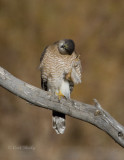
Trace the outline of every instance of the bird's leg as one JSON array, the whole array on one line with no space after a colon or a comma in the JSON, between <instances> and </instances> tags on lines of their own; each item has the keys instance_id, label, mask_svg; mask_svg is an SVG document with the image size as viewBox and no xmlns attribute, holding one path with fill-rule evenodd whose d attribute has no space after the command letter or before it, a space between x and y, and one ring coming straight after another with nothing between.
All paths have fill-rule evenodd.
<instances>
[{"instance_id":1,"label":"bird's leg","mask_svg":"<svg viewBox=\"0 0 124 160\"><path fill-rule=\"evenodd\" d=\"M58 97L60 101L62 97L65 97L60 90L59 90L58 94L56 91L56 94Z\"/></svg>"}]
</instances>

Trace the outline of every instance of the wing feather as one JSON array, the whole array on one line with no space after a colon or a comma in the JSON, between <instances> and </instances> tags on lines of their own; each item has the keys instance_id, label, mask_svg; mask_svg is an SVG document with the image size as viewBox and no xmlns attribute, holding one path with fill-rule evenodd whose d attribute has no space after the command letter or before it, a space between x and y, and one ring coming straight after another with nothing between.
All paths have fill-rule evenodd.
<instances>
[{"instance_id":1,"label":"wing feather","mask_svg":"<svg viewBox=\"0 0 124 160\"><path fill-rule=\"evenodd\" d=\"M45 54L48 47L48 45L43 51L40 58L40 62L42 62L43 59Z\"/></svg>"},{"instance_id":2,"label":"wing feather","mask_svg":"<svg viewBox=\"0 0 124 160\"><path fill-rule=\"evenodd\" d=\"M40 63L41 77L41 88L46 91L48 91L47 83L47 79L44 79L42 76L42 72L43 68L42 63L44 56L47 50L48 46L47 46L42 53L40 59Z\"/></svg>"}]
</instances>

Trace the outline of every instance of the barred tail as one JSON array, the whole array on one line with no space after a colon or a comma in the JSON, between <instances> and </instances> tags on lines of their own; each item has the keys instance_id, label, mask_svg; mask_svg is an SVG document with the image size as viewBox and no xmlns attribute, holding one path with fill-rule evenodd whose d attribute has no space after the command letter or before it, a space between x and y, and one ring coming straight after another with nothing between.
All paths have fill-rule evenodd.
<instances>
[{"instance_id":1,"label":"barred tail","mask_svg":"<svg viewBox=\"0 0 124 160\"><path fill-rule=\"evenodd\" d=\"M63 134L65 130L66 126L65 125L65 115L61 113L54 111L52 113L53 129L55 129L56 133L59 134Z\"/></svg>"}]
</instances>

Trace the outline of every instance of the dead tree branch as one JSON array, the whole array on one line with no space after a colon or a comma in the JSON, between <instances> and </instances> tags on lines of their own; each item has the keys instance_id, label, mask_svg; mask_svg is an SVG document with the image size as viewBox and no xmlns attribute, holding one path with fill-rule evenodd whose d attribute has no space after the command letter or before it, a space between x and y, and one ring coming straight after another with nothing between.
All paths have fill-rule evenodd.
<instances>
[{"instance_id":1,"label":"dead tree branch","mask_svg":"<svg viewBox=\"0 0 124 160\"><path fill-rule=\"evenodd\" d=\"M0 68L0 86L6 89L12 93L23 99L36 106L42 107L48 109L58 111L74 118L76 118L94 125L104 131L114 139L120 146L124 147L124 127L120 124L108 113L102 108L96 99L94 100L95 104L94 106L80 102L70 99L71 100L62 99L59 101L57 97L48 93L25 82L16 78L7 71L1 67Z\"/></svg>"}]
</instances>

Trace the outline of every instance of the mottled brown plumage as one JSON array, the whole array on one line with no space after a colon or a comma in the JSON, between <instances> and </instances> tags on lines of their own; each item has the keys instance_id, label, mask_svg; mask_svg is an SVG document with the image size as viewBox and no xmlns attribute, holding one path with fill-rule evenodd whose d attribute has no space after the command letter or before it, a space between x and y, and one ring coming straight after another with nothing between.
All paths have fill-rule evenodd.
<instances>
[{"instance_id":1,"label":"mottled brown plumage","mask_svg":"<svg viewBox=\"0 0 124 160\"><path fill-rule=\"evenodd\" d=\"M41 56L40 71L41 69L41 86L43 90L49 91L54 94L59 96L59 99L62 95L65 96L66 98L70 98L70 94L73 88L74 84L81 83L81 65L79 57L74 50L75 46L73 41L69 39L65 39L54 43L55 44L50 45L47 47L46 47ZM64 133L65 127L65 115L62 114L54 111L53 114L53 127L59 135L60 132L61 134Z\"/></svg>"}]
</instances>

